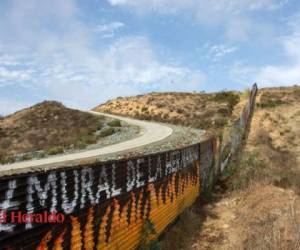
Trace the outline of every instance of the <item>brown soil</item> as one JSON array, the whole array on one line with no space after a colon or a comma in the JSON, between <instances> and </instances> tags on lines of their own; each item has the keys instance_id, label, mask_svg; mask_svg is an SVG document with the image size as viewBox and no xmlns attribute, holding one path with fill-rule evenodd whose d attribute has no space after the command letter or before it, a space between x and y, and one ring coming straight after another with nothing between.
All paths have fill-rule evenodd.
<instances>
[{"instance_id":1,"label":"brown soil","mask_svg":"<svg viewBox=\"0 0 300 250\"><path fill-rule=\"evenodd\" d=\"M152 120L171 123L176 125L177 124L214 131L221 129L225 126L232 112L233 107L239 102L239 93L233 92L224 92L208 94L202 93L181 93L169 92L167 93L153 93L131 97L121 97L107 102L94 108L95 111L106 112L114 114L127 116L139 119Z\"/></svg>"},{"instance_id":2,"label":"brown soil","mask_svg":"<svg viewBox=\"0 0 300 250\"><path fill-rule=\"evenodd\" d=\"M90 135L98 129L102 127L102 123L103 117L99 117L76 110L67 108L60 103L53 101L45 101L43 102L0 119L0 155L18 154L38 150L59 146L68 146L75 142L79 137Z\"/></svg>"},{"instance_id":3,"label":"brown soil","mask_svg":"<svg viewBox=\"0 0 300 250\"><path fill-rule=\"evenodd\" d=\"M162 242L163 249L195 249L199 250L206 249L284 249L289 250L300 249L300 120L300 87L291 87L289 88L272 88L260 90L257 100L257 106L253 118L246 145L238 158L231 162L224 174L228 177L223 177L210 195L209 193L210 202L205 205L197 204L189 211L193 218L192 222L182 217L179 223L167 233L165 238ZM193 233L186 234L182 224L192 225ZM186 235L181 241L176 243L177 235ZM173 241L172 248L169 242Z\"/></svg>"}]
</instances>

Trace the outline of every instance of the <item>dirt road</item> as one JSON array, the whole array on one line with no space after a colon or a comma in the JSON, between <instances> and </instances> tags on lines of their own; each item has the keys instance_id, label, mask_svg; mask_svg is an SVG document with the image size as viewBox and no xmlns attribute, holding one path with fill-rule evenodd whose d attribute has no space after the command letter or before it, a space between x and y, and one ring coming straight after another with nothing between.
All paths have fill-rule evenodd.
<instances>
[{"instance_id":1,"label":"dirt road","mask_svg":"<svg viewBox=\"0 0 300 250\"><path fill-rule=\"evenodd\" d=\"M118 119L123 121L129 124L134 125L140 127L141 132L139 136L133 139L115 144L104 147L97 149L90 150L68 154L54 156L47 158L14 163L12 164L0 165L0 172L4 171L6 172L10 170L18 170L28 168L36 168L40 169L44 165L46 165L84 159L108 154L122 151L139 147L156 142L160 141L166 138L171 135L173 131L172 128L156 123L147 121L135 120L135 119L118 116L102 113L91 111L87 111L96 115L102 115Z\"/></svg>"}]
</instances>

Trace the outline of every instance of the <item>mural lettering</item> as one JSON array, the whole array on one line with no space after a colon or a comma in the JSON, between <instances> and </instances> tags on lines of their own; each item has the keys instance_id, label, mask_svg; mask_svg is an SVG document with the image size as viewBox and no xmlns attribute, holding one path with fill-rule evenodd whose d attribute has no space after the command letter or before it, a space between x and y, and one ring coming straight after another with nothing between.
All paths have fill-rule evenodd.
<instances>
[{"instance_id":1,"label":"mural lettering","mask_svg":"<svg viewBox=\"0 0 300 250\"><path fill-rule=\"evenodd\" d=\"M85 167L81 169L58 171L53 171L47 174L31 174L26 179L26 188L21 190L22 193L26 189L26 200L25 211L28 215L33 214L38 210L44 209L53 212L61 211L66 214L70 214L79 209L83 209L88 206L98 204L102 201L127 193L137 188L140 188L146 185L189 166L199 159L198 146L192 146L182 150L177 150L154 156L145 157L129 160L125 162L119 162L92 167L93 166ZM0 209L8 211L13 209L17 209L17 205L20 203L15 195L15 190L18 189L18 179L8 181L5 196L0 204ZM12 231L15 225L11 224L0 224L0 231ZM31 229L34 225L29 221L25 226L26 229ZM126 170L124 172L124 165Z\"/></svg>"}]
</instances>

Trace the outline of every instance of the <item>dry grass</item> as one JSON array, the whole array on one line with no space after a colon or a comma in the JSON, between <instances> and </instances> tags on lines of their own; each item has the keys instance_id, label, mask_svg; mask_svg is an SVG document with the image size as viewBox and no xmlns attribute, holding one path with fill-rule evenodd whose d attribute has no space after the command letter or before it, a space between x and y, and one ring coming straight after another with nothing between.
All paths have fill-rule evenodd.
<instances>
[{"instance_id":1,"label":"dry grass","mask_svg":"<svg viewBox=\"0 0 300 250\"><path fill-rule=\"evenodd\" d=\"M202 207L202 212L193 219L198 222L196 233L187 237L186 244L180 249L249 249L292 250L300 249L300 122L300 88L283 88L263 89L257 99L258 107L253 117L248 139L244 149L238 158L231 162L225 173L224 177L212 193L212 201ZM177 236L173 240L173 245L164 249L173 249ZM177 232L181 230L185 237L185 231L177 228ZM189 224L187 221L180 224ZM164 240L169 240L167 236ZM171 229L170 234L173 234Z\"/></svg>"},{"instance_id":2,"label":"dry grass","mask_svg":"<svg viewBox=\"0 0 300 250\"><path fill-rule=\"evenodd\" d=\"M48 150L52 153L58 150L58 147L66 147L82 141L94 143L94 140L90 140L94 132L102 127L103 118L79 111L67 108L59 103L51 101L45 101L27 109L15 113L15 114L5 117L0 120L0 153L8 155L13 154L25 153L32 151L44 149Z\"/></svg>"},{"instance_id":3,"label":"dry grass","mask_svg":"<svg viewBox=\"0 0 300 250\"><path fill-rule=\"evenodd\" d=\"M195 231L199 229L200 224L199 217L200 215L194 211L190 209L186 209L179 218L174 227L172 227L170 231L166 233L164 238L160 245L161 249L162 250L166 250L170 249L174 250L178 250L186 248L190 243L192 235L196 232Z\"/></svg>"},{"instance_id":4,"label":"dry grass","mask_svg":"<svg viewBox=\"0 0 300 250\"><path fill-rule=\"evenodd\" d=\"M272 108L276 107L280 105L287 104L296 103L300 101L300 87L283 87L279 88L270 88L262 89L260 99L258 103L258 107L267 108Z\"/></svg>"},{"instance_id":5,"label":"dry grass","mask_svg":"<svg viewBox=\"0 0 300 250\"><path fill-rule=\"evenodd\" d=\"M195 127L205 129L211 131L221 130L226 125L234 107L239 101L240 97L240 93L232 92L224 92L208 94L200 93L177 93L170 92L166 93L153 93L131 97L119 98L105 103L94 108L95 111L105 112L127 116L133 117L139 119L152 120Z\"/></svg>"}]
</instances>

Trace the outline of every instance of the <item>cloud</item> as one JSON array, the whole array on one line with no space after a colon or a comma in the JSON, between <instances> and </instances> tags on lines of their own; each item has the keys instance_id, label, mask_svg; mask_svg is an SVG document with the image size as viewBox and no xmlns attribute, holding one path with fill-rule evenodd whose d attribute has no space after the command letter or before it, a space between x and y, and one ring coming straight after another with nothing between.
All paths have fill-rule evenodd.
<instances>
[{"instance_id":1,"label":"cloud","mask_svg":"<svg viewBox=\"0 0 300 250\"><path fill-rule=\"evenodd\" d=\"M11 82L20 81L25 81L29 79L30 79L32 71L28 70L11 70L4 67L0 67L0 86L2 86L6 84L10 84Z\"/></svg>"},{"instance_id":2,"label":"cloud","mask_svg":"<svg viewBox=\"0 0 300 250\"><path fill-rule=\"evenodd\" d=\"M289 86L300 83L300 64L295 65L291 67L285 66L268 66L264 67L261 71L259 71L256 77L263 87L264 86Z\"/></svg>"},{"instance_id":3,"label":"cloud","mask_svg":"<svg viewBox=\"0 0 300 250\"><path fill-rule=\"evenodd\" d=\"M32 93L39 94L44 98L59 100L70 106L78 108L90 108L109 99L122 95L133 95L143 93L149 91L189 91L198 90L202 87L206 80L205 74L198 70L193 70L174 62L170 62L158 55L149 40L145 37L124 37L117 40L108 46L100 53L96 55L89 53L80 61L73 61L67 53L59 52L47 57L35 55L19 55L19 59L26 57L27 61L27 65L23 65L23 70L9 70L4 68L0 68L1 81L0 86L5 87L5 84L14 83L14 86L22 86L27 83L32 89ZM6 107L1 107L0 112L7 112Z\"/></svg>"},{"instance_id":4,"label":"cloud","mask_svg":"<svg viewBox=\"0 0 300 250\"><path fill-rule=\"evenodd\" d=\"M300 12L299 14L291 18L288 22L290 30L290 34L279 38L280 43L285 56L285 59L282 64L276 65L267 65L257 71L256 79L264 85L268 86L275 85L283 85L300 84L300 22Z\"/></svg>"},{"instance_id":5,"label":"cloud","mask_svg":"<svg viewBox=\"0 0 300 250\"><path fill-rule=\"evenodd\" d=\"M236 0L222 0L216 1L194 0L188 0L184 1L180 0L160 0L162 1L154 0L107 0L111 5L116 6L127 6L133 8L138 11L144 11L148 10L164 14L173 14L180 11L190 9L194 9L194 11L199 12L205 9L210 12L219 13L223 11L228 12L237 13L246 10L253 11L263 9L276 9L281 7L289 1L287 0L242 0L244 1Z\"/></svg>"},{"instance_id":6,"label":"cloud","mask_svg":"<svg viewBox=\"0 0 300 250\"><path fill-rule=\"evenodd\" d=\"M173 60L169 60L158 53L147 37L143 36L133 36L119 37L96 45L98 33L108 36L125 26L120 22L103 23L97 27L97 32L91 31L91 26L82 21L83 14L76 1L71 0L67 1L54 0L50 2L45 0L29 0L25 2L20 0L5 1L0 7L0 13L2 17L0 25L0 44L5 45L0 47L0 91L9 93L7 99L14 100L14 92L21 94L28 102L24 103L17 101L21 105L11 105L10 111L25 105L33 100L52 99L59 100L72 107L87 109L107 100L122 95L133 95L149 91L182 90L187 91L198 90L206 80L205 74L199 70L192 69ZM7 112L7 108L1 105L0 112ZM25 93L21 93L25 86L29 90Z\"/></svg>"},{"instance_id":7,"label":"cloud","mask_svg":"<svg viewBox=\"0 0 300 250\"><path fill-rule=\"evenodd\" d=\"M229 76L234 80L232 81L236 82L245 87L248 87L251 82L255 82L257 79L254 77L258 70L255 66L248 65L248 64L246 61L240 60L235 62L229 67Z\"/></svg>"},{"instance_id":8,"label":"cloud","mask_svg":"<svg viewBox=\"0 0 300 250\"><path fill-rule=\"evenodd\" d=\"M236 52L238 48L233 46L229 46L225 44L217 44L213 45L205 44L204 49L208 50L208 53L207 58L210 59L215 62L220 61L223 57L227 55Z\"/></svg>"},{"instance_id":9,"label":"cloud","mask_svg":"<svg viewBox=\"0 0 300 250\"><path fill-rule=\"evenodd\" d=\"M64 1L56 0L51 1L41 0L40 1L34 0L29 0L25 2L21 0L15 0L11 1L4 1L1 5L0 10L1 18L0 29L1 39L5 45L11 43L18 46L21 40L24 47L36 48L40 46L40 44L45 42L49 39L52 40L57 39L62 40L71 33L73 28L81 26L75 21L74 17L78 12L77 6L73 0ZM58 30L57 30L52 27L58 27Z\"/></svg>"},{"instance_id":10,"label":"cloud","mask_svg":"<svg viewBox=\"0 0 300 250\"><path fill-rule=\"evenodd\" d=\"M280 46L277 52L282 57L279 63L275 64L265 64L260 67L256 65L252 65L246 61L238 61L234 63L230 68L229 73L231 77L234 81L244 85L247 84L247 81L258 82L260 86L270 87L271 86L289 86L300 83L300 17L300 13L294 16L293 16L287 21L288 27L287 31L288 35L282 36L276 39Z\"/></svg>"},{"instance_id":11,"label":"cloud","mask_svg":"<svg viewBox=\"0 0 300 250\"><path fill-rule=\"evenodd\" d=\"M47 76L55 75L55 81L60 84L49 84L49 88L59 96L65 96L65 99L72 101L77 100L83 104L96 105L98 102L121 95L137 94L151 90L161 91L170 90L181 90L190 91L199 89L205 80L204 74L199 71L194 71L183 66L175 65L161 59L155 52L147 38L143 37L127 37L119 39L109 46L99 57L94 60L92 65L80 65L80 70L75 64L68 67L63 65L68 62L64 62L60 67L56 65L49 66ZM72 94L64 89L71 85L72 87ZM46 77L44 81L48 82L49 81Z\"/></svg>"},{"instance_id":12,"label":"cloud","mask_svg":"<svg viewBox=\"0 0 300 250\"><path fill-rule=\"evenodd\" d=\"M95 32L100 33L101 37L104 38L110 38L114 37L115 33L116 32L120 29L124 27L125 25L124 23L120 22L110 22L112 23L107 23L99 24L93 29Z\"/></svg>"},{"instance_id":13,"label":"cloud","mask_svg":"<svg viewBox=\"0 0 300 250\"><path fill-rule=\"evenodd\" d=\"M286 4L288 0L221 0L217 1L197 0L160 0L107 0L112 6L124 7L135 12L140 15L150 15L154 13L161 15L180 15L185 18L187 15L195 20L199 24L211 27L220 27L224 30L224 34L229 40L242 41L246 40L254 33L259 35L263 35L268 27L268 25L256 21L254 16L256 11L273 11L280 8Z\"/></svg>"},{"instance_id":14,"label":"cloud","mask_svg":"<svg viewBox=\"0 0 300 250\"><path fill-rule=\"evenodd\" d=\"M22 84L31 78L34 72L34 70L22 67L23 63L25 64L28 62L22 62L22 59L18 57L15 54L14 56L1 52L2 51L4 51L4 49L0 47L0 86L1 87L18 83L22 83Z\"/></svg>"},{"instance_id":15,"label":"cloud","mask_svg":"<svg viewBox=\"0 0 300 250\"><path fill-rule=\"evenodd\" d=\"M10 55L0 55L0 66L17 66L19 64L18 59L17 59L14 57ZM0 49L1 51L1 47L0 45Z\"/></svg>"}]
</instances>

